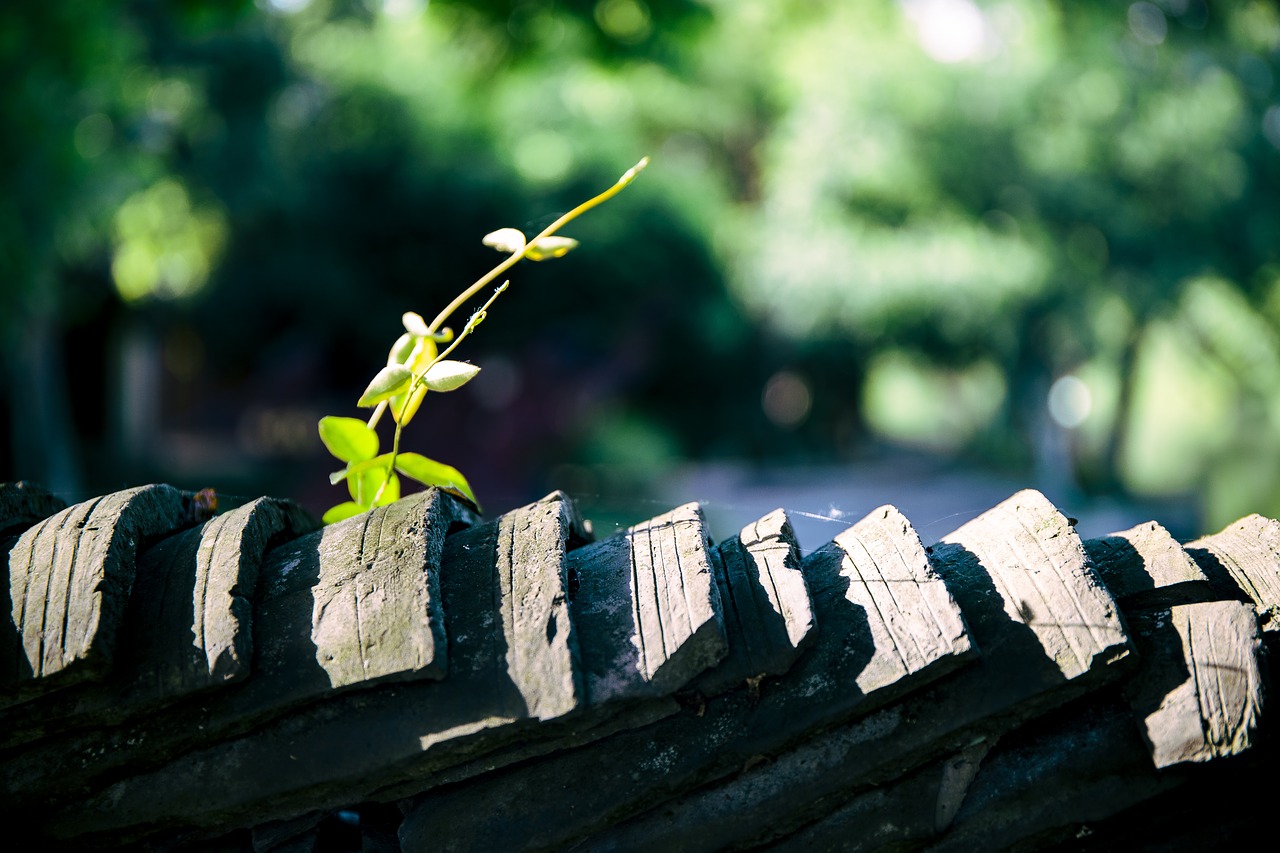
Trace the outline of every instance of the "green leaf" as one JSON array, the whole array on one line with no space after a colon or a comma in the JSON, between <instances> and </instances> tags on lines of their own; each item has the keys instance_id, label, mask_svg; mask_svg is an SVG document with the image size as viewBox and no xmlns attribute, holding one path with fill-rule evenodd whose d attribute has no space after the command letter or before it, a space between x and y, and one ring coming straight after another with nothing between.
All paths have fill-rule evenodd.
<instances>
[{"instance_id":1,"label":"green leaf","mask_svg":"<svg viewBox=\"0 0 1280 853\"><path fill-rule=\"evenodd\" d=\"M425 382L430 391L445 392L455 390L468 382L480 372L480 367L463 362L448 360L443 360L433 365L427 372L425 376Z\"/></svg>"},{"instance_id":2,"label":"green leaf","mask_svg":"<svg viewBox=\"0 0 1280 853\"><path fill-rule=\"evenodd\" d=\"M413 375L410 369L401 364L392 364L385 367L375 376L357 402L357 406L367 408L373 407L384 400L389 399L404 390L412 380Z\"/></svg>"},{"instance_id":3,"label":"green leaf","mask_svg":"<svg viewBox=\"0 0 1280 853\"><path fill-rule=\"evenodd\" d=\"M420 384L412 391L406 409L405 395L401 394L391 398L389 405L394 421L402 426L407 425L413 418L419 409L428 389L425 384Z\"/></svg>"},{"instance_id":4,"label":"green leaf","mask_svg":"<svg viewBox=\"0 0 1280 853\"><path fill-rule=\"evenodd\" d=\"M469 484L457 469L430 459L416 453L400 453L396 458L395 468L402 474L427 486L435 486L455 490L478 506L478 502Z\"/></svg>"},{"instance_id":5,"label":"green leaf","mask_svg":"<svg viewBox=\"0 0 1280 853\"><path fill-rule=\"evenodd\" d=\"M332 507L323 514L322 518L323 524L332 524L354 516L366 511L368 508L352 501L346 501Z\"/></svg>"},{"instance_id":6,"label":"green leaf","mask_svg":"<svg viewBox=\"0 0 1280 853\"><path fill-rule=\"evenodd\" d=\"M353 500L366 506L379 505L374 503L375 497L380 490L387 491L383 489L383 484L388 482L388 478L396 478L389 465L390 454L386 454L385 459L379 458L381 463L367 466L353 467L347 479L348 489ZM396 500L399 495L398 478L395 486Z\"/></svg>"},{"instance_id":7,"label":"green leaf","mask_svg":"<svg viewBox=\"0 0 1280 853\"><path fill-rule=\"evenodd\" d=\"M524 257L534 261L558 258L563 256L579 245L578 241L567 237L553 235L538 239L525 249Z\"/></svg>"},{"instance_id":8,"label":"green leaf","mask_svg":"<svg viewBox=\"0 0 1280 853\"><path fill-rule=\"evenodd\" d=\"M399 500L401 495L400 480L396 474L393 472L388 475L385 486L379 496L376 491L372 494L373 506L381 506L389 504Z\"/></svg>"},{"instance_id":9,"label":"green leaf","mask_svg":"<svg viewBox=\"0 0 1280 853\"><path fill-rule=\"evenodd\" d=\"M403 365L408 362L414 350L417 340L413 335L406 333L400 336L393 345L389 353L387 363L389 366L398 364Z\"/></svg>"},{"instance_id":10,"label":"green leaf","mask_svg":"<svg viewBox=\"0 0 1280 853\"><path fill-rule=\"evenodd\" d=\"M419 337L427 337L431 335L429 328L422 316L415 312L405 312L402 316L402 322L407 332L412 335Z\"/></svg>"},{"instance_id":11,"label":"green leaf","mask_svg":"<svg viewBox=\"0 0 1280 853\"><path fill-rule=\"evenodd\" d=\"M408 358L404 364L414 375L421 374L436 358L438 354L438 348L435 341L431 338L415 338L415 344Z\"/></svg>"},{"instance_id":12,"label":"green leaf","mask_svg":"<svg viewBox=\"0 0 1280 853\"><path fill-rule=\"evenodd\" d=\"M330 484L335 485L353 475L359 475L377 466L387 467L390 463L392 454L388 452L360 462L351 464L339 471L334 472L329 475Z\"/></svg>"},{"instance_id":13,"label":"green leaf","mask_svg":"<svg viewBox=\"0 0 1280 853\"><path fill-rule=\"evenodd\" d=\"M377 434L362 420L347 417L327 416L320 420L318 426L320 437L325 446L336 458L349 463L363 462L374 457L379 450L379 440Z\"/></svg>"},{"instance_id":14,"label":"green leaf","mask_svg":"<svg viewBox=\"0 0 1280 853\"><path fill-rule=\"evenodd\" d=\"M512 254L522 251L526 246L526 238L522 232L514 228L502 228L486 235L483 239L483 244L504 253Z\"/></svg>"}]
</instances>

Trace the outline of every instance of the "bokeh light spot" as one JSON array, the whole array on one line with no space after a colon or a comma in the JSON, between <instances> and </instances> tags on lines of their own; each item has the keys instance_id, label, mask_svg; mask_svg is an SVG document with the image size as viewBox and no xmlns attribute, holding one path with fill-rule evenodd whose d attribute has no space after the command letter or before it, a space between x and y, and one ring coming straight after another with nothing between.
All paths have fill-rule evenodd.
<instances>
[{"instance_id":1,"label":"bokeh light spot","mask_svg":"<svg viewBox=\"0 0 1280 853\"><path fill-rule=\"evenodd\" d=\"M388 17L399 18L421 14L427 6L426 0L383 0L380 4L380 12Z\"/></svg>"},{"instance_id":2,"label":"bokeh light spot","mask_svg":"<svg viewBox=\"0 0 1280 853\"><path fill-rule=\"evenodd\" d=\"M1130 32L1136 40L1143 44L1155 46L1163 43L1167 35L1167 20L1163 11L1153 3L1144 1L1131 4L1128 10L1128 21Z\"/></svg>"},{"instance_id":3,"label":"bokeh light spot","mask_svg":"<svg viewBox=\"0 0 1280 853\"><path fill-rule=\"evenodd\" d=\"M93 159L103 154L110 147L114 134L114 127L109 117L101 113L94 113L81 120L77 125L74 134L74 144L77 151L83 159Z\"/></svg>"},{"instance_id":4,"label":"bokeh light spot","mask_svg":"<svg viewBox=\"0 0 1280 853\"><path fill-rule=\"evenodd\" d=\"M513 154L516 167L527 180L552 183L562 180L568 173L572 160L572 150L569 142L563 135L550 131L536 131L525 136L517 142Z\"/></svg>"},{"instance_id":5,"label":"bokeh light spot","mask_svg":"<svg viewBox=\"0 0 1280 853\"><path fill-rule=\"evenodd\" d=\"M1265 136L1270 143L1275 147L1280 149L1280 105L1273 105L1267 109L1262 122L1262 129Z\"/></svg>"},{"instance_id":6,"label":"bokeh light spot","mask_svg":"<svg viewBox=\"0 0 1280 853\"><path fill-rule=\"evenodd\" d=\"M903 0L904 12L915 28L921 48L934 60L943 63L956 63L979 58L988 46L987 24L982 11L970 0Z\"/></svg>"},{"instance_id":7,"label":"bokeh light spot","mask_svg":"<svg viewBox=\"0 0 1280 853\"><path fill-rule=\"evenodd\" d=\"M181 118L192 105L193 93L189 83L180 79L166 79L153 84L147 94L148 109L152 116L162 121L173 121Z\"/></svg>"},{"instance_id":8,"label":"bokeh light spot","mask_svg":"<svg viewBox=\"0 0 1280 853\"><path fill-rule=\"evenodd\" d=\"M128 198L116 213L114 224L116 246L112 263L112 274L117 291L126 302L135 302L147 297L178 298L192 295L203 287L226 239L226 224L221 212L211 208L198 208L193 205L185 187L175 179L166 179Z\"/></svg>"},{"instance_id":9,"label":"bokeh light spot","mask_svg":"<svg viewBox=\"0 0 1280 853\"><path fill-rule=\"evenodd\" d=\"M762 398L762 405L766 415L775 425L785 428L793 428L804 422L810 412L812 403L812 394L808 382L798 374L788 371L780 371L769 378L765 386Z\"/></svg>"},{"instance_id":10,"label":"bokeh light spot","mask_svg":"<svg viewBox=\"0 0 1280 853\"><path fill-rule=\"evenodd\" d=\"M1047 403L1049 412L1054 421L1064 428L1073 429L1083 424L1092 410L1092 394L1087 384L1076 376L1068 374L1055 381L1050 389Z\"/></svg>"},{"instance_id":11,"label":"bokeh light spot","mask_svg":"<svg viewBox=\"0 0 1280 853\"><path fill-rule=\"evenodd\" d=\"M595 6L594 16L602 31L617 40L626 43L638 43L648 37L652 31L652 24L648 7L639 0L603 0Z\"/></svg>"},{"instance_id":12,"label":"bokeh light spot","mask_svg":"<svg viewBox=\"0 0 1280 853\"><path fill-rule=\"evenodd\" d=\"M1109 259L1109 246L1106 236L1096 227L1089 225L1082 225L1073 229L1067 237L1066 248L1068 257L1078 266L1088 271L1097 272L1105 268Z\"/></svg>"},{"instance_id":13,"label":"bokeh light spot","mask_svg":"<svg viewBox=\"0 0 1280 853\"><path fill-rule=\"evenodd\" d=\"M305 9L311 5L312 0L257 0L258 7L274 13L284 15L296 13Z\"/></svg>"}]
</instances>

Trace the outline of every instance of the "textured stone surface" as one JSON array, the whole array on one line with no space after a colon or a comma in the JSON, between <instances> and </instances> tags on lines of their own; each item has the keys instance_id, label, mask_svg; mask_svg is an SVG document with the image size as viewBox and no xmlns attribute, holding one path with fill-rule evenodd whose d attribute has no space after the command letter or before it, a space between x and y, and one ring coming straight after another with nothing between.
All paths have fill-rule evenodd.
<instances>
[{"instance_id":1,"label":"textured stone surface","mask_svg":"<svg viewBox=\"0 0 1280 853\"><path fill-rule=\"evenodd\" d=\"M660 849L662 845L715 844L712 837L699 835L696 815L688 815L693 834L672 833L658 842L644 837L606 843L598 833L625 816L642 811L697 784L731 774L811 730L872 709L963 664L973 651L956 606L931 568L917 536L897 511L884 506L805 561L804 574L811 588L818 632L810 649L785 675L713 699L691 701L683 712L643 729L624 731L599 744L477 780L465 788L442 789L421 798L407 816L400 837L405 850L461 849L562 848L581 837L591 836L590 845ZM912 664L903 666L899 644L916 637L933 639L912 644ZM894 599L910 609L893 611L886 587L895 585ZM504 802L502 821L491 819L494 799Z\"/></svg>"},{"instance_id":2,"label":"textured stone surface","mask_svg":"<svg viewBox=\"0 0 1280 853\"><path fill-rule=\"evenodd\" d=\"M697 504L688 504L631 528L611 538L573 551L568 566L579 587L573 618L581 633L587 692L592 702L669 694L724 657L727 647L719 594L711 568L710 541L703 516Z\"/></svg>"},{"instance_id":3,"label":"textured stone surface","mask_svg":"<svg viewBox=\"0 0 1280 853\"><path fill-rule=\"evenodd\" d=\"M840 575L848 581L847 598L864 610L875 653L855 681L864 694L899 680L902 676L919 671L944 655L959 654L968 650L970 642L957 606L939 576L934 572L911 524L894 507L884 506L835 538L844 553Z\"/></svg>"},{"instance_id":4,"label":"textured stone surface","mask_svg":"<svg viewBox=\"0 0 1280 853\"><path fill-rule=\"evenodd\" d=\"M245 678L249 673L253 651L252 638L253 599L263 555L276 540L290 540L317 529L319 523L290 502L261 498L210 520L202 526L158 543L139 560L138 574L128 616L132 630L127 631L132 692L163 698L174 698L212 686Z\"/></svg>"},{"instance_id":5,"label":"textured stone surface","mask_svg":"<svg viewBox=\"0 0 1280 853\"><path fill-rule=\"evenodd\" d=\"M1216 534L1188 543L1186 548L1212 578L1224 598L1234 597L1242 591L1257 609L1261 626L1265 632L1280 632L1280 522L1257 515L1250 515L1225 528Z\"/></svg>"},{"instance_id":6,"label":"textured stone surface","mask_svg":"<svg viewBox=\"0 0 1280 853\"><path fill-rule=\"evenodd\" d=\"M42 743L13 760L0 764L0 791L17 802L43 803L97 789L99 779L118 775L121 766L148 771L181 753L215 741L232 738L290 710L329 697L341 690L384 681L439 676L444 663L433 656L436 644L443 650L443 623L439 619L439 564L446 534L452 525L468 523L472 515L458 503L432 490L293 540L267 553L259 571L254 626L254 677L152 715ZM352 615L355 596L367 597L359 611L365 622L340 624L334 613ZM325 658L328 653L343 657L340 666Z\"/></svg>"},{"instance_id":7,"label":"textured stone surface","mask_svg":"<svg viewBox=\"0 0 1280 853\"><path fill-rule=\"evenodd\" d=\"M0 483L0 540L6 536L18 534L31 525L65 509L66 503L38 485L26 482Z\"/></svg>"},{"instance_id":8,"label":"textured stone surface","mask_svg":"<svg viewBox=\"0 0 1280 853\"><path fill-rule=\"evenodd\" d=\"M216 826L231 820L248 802L276 818L286 817L302 803L333 807L415 779L420 786L430 775L518 741L591 737L591 728L602 720L575 717L574 728L536 727L556 707L572 711L572 701L548 695L572 683L572 631L560 632L566 601L554 590L566 580L566 544L581 537L572 507L558 494L496 520L448 537L441 585L451 647L448 680L395 683L318 703L253 733L191 754L155 772L123 780L51 818L50 831L60 836L76 832L126 834L131 826L182 822L197 826ZM516 587L506 582L514 569L531 575ZM298 584L290 569L277 589ZM514 652L523 642L544 647ZM508 761L531 753L510 751Z\"/></svg>"},{"instance_id":9,"label":"textured stone surface","mask_svg":"<svg viewBox=\"0 0 1280 853\"><path fill-rule=\"evenodd\" d=\"M1151 521L1101 538L1085 541L1084 547L1094 567L1112 596L1124 607L1139 607L1176 604L1191 598L1204 599L1212 595L1209 579L1181 545L1158 523Z\"/></svg>"},{"instance_id":10,"label":"textured stone surface","mask_svg":"<svg viewBox=\"0 0 1280 853\"><path fill-rule=\"evenodd\" d=\"M0 665L0 684L10 688L9 699L35 695L88 679L100 679L111 665L118 629L134 582L136 552L141 543L172 532L191 523L183 494L168 486L144 486L72 506L39 523L23 533L9 551L10 628L3 633L17 642L17 648L6 647Z\"/></svg>"},{"instance_id":11,"label":"textured stone surface","mask_svg":"<svg viewBox=\"0 0 1280 853\"><path fill-rule=\"evenodd\" d=\"M675 846L688 850L710 850L754 841L791 831L813 817L833 810L848 790L892 779L913 768L979 740L990 740L1030 718L1117 677L1133 656L1115 607L1088 566L1081 544L1067 520L1038 493L1023 491L959 529L931 548L931 563L956 599L981 656L968 666L889 707L847 723L832 726L778 754L744 768L733 778L680 796L649 813L593 837L592 848L618 850ZM876 651L885 672L903 668L907 632L894 632L892 644ZM831 583L809 576L816 600L829 593ZM828 560L829 546L809 556L805 567ZM823 638L827 633L827 618L818 612ZM897 526L885 518L886 530Z\"/></svg>"},{"instance_id":12,"label":"textured stone surface","mask_svg":"<svg viewBox=\"0 0 1280 853\"><path fill-rule=\"evenodd\" d=\"M815 614L801 567L799 547L785 511L779 509L744 527L739 534L720 544L713 554L717 586L724 611L729 650L725 660L697 678L694 687L705 695L716 695L747 680L786 672L815 635Z\"/></svg>"},{"instance_id":13,"label":"textured stone surface","mask_svg":"<svg viewBox=\"0 0 1280 853\"><path fill-rule=\"evenodd\" d=\"M523 699L528 715L541 719L551 719L570 712L584 701L578 649L570 614L567 569L567 544L583 526L571 501L558 493L522 513L509 513L499 519L493 560L497 573L503 636L507 638L505 657L506 673Z\"/></svg>"},{"instance_id":14,"label":"textured stone surface","mask_svg":"<svg viewBox=\"0 0 1280 853\"><path fill-rule=\"evenodd\" d=\"M1177 606L1142 616L1130 616L1144 665L1126 687L1126 693L1139 720L1155 766L1161 768L1185 762L1201 762L1242 753L1255 745L1263 707L1262 641L1252 606L1230 600Z\"/></svg>"},{"instance_id":15,"label":"textured stone surface","mask_svg":"<svg viewBox=\"0 0 1280 853\"><path fill-rule=\"evenodd\" d=\"M697 513L686 507L600 546L588 546L572 505L559 494L469 530L470 512L428 496L310 538L286 523L280 548L245 512L137 549L135 578L108 672L0 710L0 814L44 849L399 849L397 829L406 849L947 849L1214 849L1263 837L1277 747L1269 741L1262 684L1276 678L1275 637L1258 630L1258 614L1273 619L1265 588L1278 563L1271 522L1251 517L1184 550L1154 523L1081 544L1068 521L1036 493L1021 493L926 550L899 512L882 507L800 564L784 512L770 514L715 549ZM722 620L729 651L722 659L698 631ZM259 563L260 616L250 624L245 592ZM119 518L100 529L82 512L88 537L119 535ZM437 583L409 571L425 553ZM162 707L140 714L147 691ZM11 659L25 651L11 630ZM185 511L179 527L201 521Z\"/></svg>"},{"instance_id":16,"label":"textured stone surface","mask_svg":"<svg viewBox=\"0 0 1280 853\"><path fill-rule=\"evenodd\" d=\"M1185 780L1176 774L1154 771L1123 704L1109 691L1090 702L1074 704L1005 737L985 757L950 828L928 849L953 853L967 853L974 850L1039 849L1064 842L1072 850L1090 835L1089 824L1177 787ZM1117 849L1139 849L1139 844Z\"/></svg>"},{"instance_id":17,"label":"textured stone surface","mask_svg":"<svg viewBox=\"0 0 1280 853\"><path fill-rule=\"evenodd\" d=\"M439 580L440 557L448 528L460 518L456 503L434 489L327 527L275 549L264 560L256 626L262 668L273 676L277 692L294 679L299 683L299 696L387 679L441 678L447 669L447 652Z\"/></svg>"},{"instance_id":18,"label":"textured stone surface","mask_svg":"<svg viewBox=\"0 0 1280 853\"><path fill-rule=\"evenodd\" d=\"M919 845L936 837L950 826L962 805L990 747L986 741L979 741L969 747L933 762L889 783L850 795L829 814L771 845L777 850L799 850L874 851Z\"/></svg>"},{"instance_id":19,"label":"textured stone surface","mask_svg":"<svg viewBox=\"0 0 1280 853\"><path fill-rule=\"evenodd\" d=\"M933 555L949 584L974 596L995 593L1009 618L1030 631L1029 635L1043 650L1042 660L1051 661L1061 679L1070 680L1091 674L1128 655L1131 648L1120 622L1116 605L1093 571L1081 543L1069 521L1040 493L1025 489L952 533L934 547Z\"/></svg>"},{"instance_id":20,"label":"textured stone surface","mask_svg":"<svg viewBox=\"0 0 1280 853\"><path fill-rule=\"evenodd\" d=\"M139 556L135 581L118 640L115 669L102 682L85 683L14 707L0 715L0 744L11 745L69 729L116 724L188 696L248 676L251 657L252 596L262 555L274 540L292 538L315 529L319 524L290 502L262 498L162 541Z\"/></svg>"}]
</instances>

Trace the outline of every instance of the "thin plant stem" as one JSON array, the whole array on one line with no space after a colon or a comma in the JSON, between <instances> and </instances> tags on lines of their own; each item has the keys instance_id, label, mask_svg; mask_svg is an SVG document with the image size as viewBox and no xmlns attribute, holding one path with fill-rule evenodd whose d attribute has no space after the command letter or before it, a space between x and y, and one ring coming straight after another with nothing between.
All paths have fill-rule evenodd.
<instances>
[{"instance_id":1,"label":"thin plant stem","mask_svg":"<svg viewBox=\"0 0 1280 853\"><path fill-rule=\"evenodd\" d=\"M529 249L539 241L555 234L559 229L579 216L611 198L631 183L649 163L649 157L644 157L609 188L575 207L561 216L458 295L428 325L428 335L436 335L447 320L463 305L498 277L528 255ZM392 450L386 456L386 475L372 500L366 505L363 492L363 480L357 481L356 504L367 507L378 503L394 475L404 423L404 417L408 412L413 396L426 381L426 376L430 369L450 355L476 328L498 296L507 290L510 282L505 280L478 310L474 312L463 330L444 350L439 352L421 373L415 376L404 394L404 399L394 429ZM367 427L373 430L389 407L389 400L382 400L377 405L367 421ZM347 470L349 477L353 473L349 462ZM444 337L436 340L442 342L449 339Z\"/></svg>"},{"instance_id":2,"label":"thin plant stem","mask_svg":"<svg viewBox=\"0 0 1280 853\"><path fill-rule=\"evenodd\" d=\"M623 175L613 186L562 215L525 245L460 294L433 319L427 328L434 334L450 316L477 293L524 257L529 248L539 240L554 234L567 223L614 196L632 182L638 173L648 165L649 158L645 157Z\"/></svg>"},{"instance_id":3,"label":"thin plant stem","mask_svg":"<svg viewBox=\"0 0 1280 853\"><path fill-rule=\"evenodd\" d=\"M483 315L502 293L508 289L510 282L505 280L474 315L462 331L445 350L441 351L415 379L404 393L404 402L400 410L400 416L395 425L393 436L393 445L387 467L388 474L374 498L374 502L380 499L390 479L398 454L404 422L404 416L407 412L414 393L421 384L425 384L427 375L432 367L445 359L467 337L472 333L479 324L475 318ZM379 404L379 411L384 407L386 400Z\"/></svg>"}]
</instances>

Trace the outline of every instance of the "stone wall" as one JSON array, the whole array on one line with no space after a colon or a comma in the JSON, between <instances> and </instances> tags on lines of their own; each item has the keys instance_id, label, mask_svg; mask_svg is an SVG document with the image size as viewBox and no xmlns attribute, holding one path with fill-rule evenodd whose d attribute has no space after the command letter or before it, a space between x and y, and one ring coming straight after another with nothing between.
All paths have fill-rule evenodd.
<instances>
[{"instance_id":1,"label":"stone wall","mask_svg":"<svg viewBox=\"0 0 1280 853\"><path fill-rule=\"evenodd\" d=\"M1160 849L1202 846L1255 830L1274 747L1266 745L1268 651L1280 634L1280 523L1255 516L1184 546L1153 522L1087 542L1041 494L1025 490L928 546L896 508L880 507L803 560L785 513L778 509L716 545L697 505L689 504L598 542L567 496L559 493L486 522L442 492L429 491L323 529L289 502L264 498L212 517L199 497L157 484L66 507L38 487L0 485L0 552L8 556L7 619L0 619L0 796L4 817L46 847L265 850L709 850L763 846L797 849Z\"/></svg>"}]
</instances>

